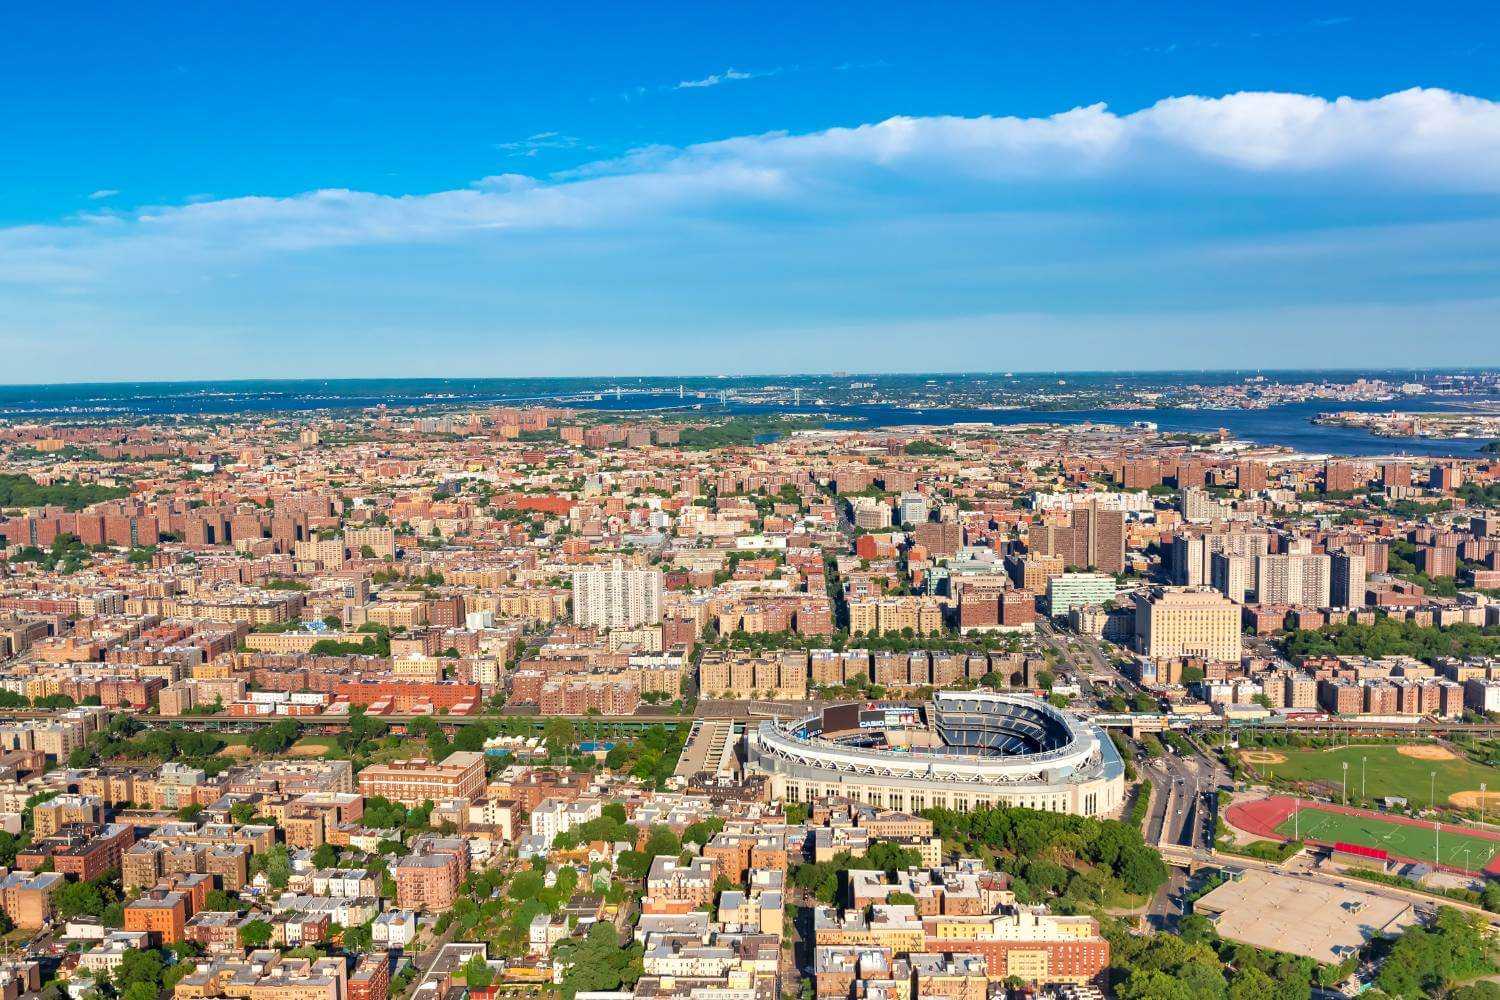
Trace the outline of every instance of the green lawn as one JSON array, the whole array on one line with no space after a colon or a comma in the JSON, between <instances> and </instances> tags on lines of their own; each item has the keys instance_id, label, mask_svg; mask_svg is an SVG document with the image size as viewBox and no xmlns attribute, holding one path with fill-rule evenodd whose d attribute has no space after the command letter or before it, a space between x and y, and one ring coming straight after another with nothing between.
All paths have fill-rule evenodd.
<instances>
[{"instance_id":1,"label":"green lawn","mask_svg":"<svg viewBox=\"0 0 1500 1000\"><path fill-rule=\"evenodd\" d=\"M1443 864L1474 870L1483 870L1500 850L1500 842L1443 831L1436 846L1441 852L1441 859L1436 856L1433 829L1429 826L1416 826L1360 816L1355 816L1304 806L1297 818L1289 817L1276 828L1279 834L1290 837L1296 834L1303 838L1331 843L1342 842L1383 849L1393 855L1428 862L1438 860Z\"/></svg>"},{"instance_id":2,"label":"green lawn","mask_svg":"<svg viewBox=\"0 0 1500 1000\"><path fill-rule=\"evenodd\" d=\"M1252 759L1246 763L1263 775L1269 773L1282 780L1326 783L1331 788L1334 799L1338 797L1344 762L1348 762L1348 792L1351 802L1360 795L1362 763L1365 795L1369 800L1392 795L1405 798L1415 807L1428 807L1434 771L1437 804L1448 804L1449 797L1457 792L1478 790L1482 782L1490 792L1500 791L1500 769L1473 763L1461 756L1448 760L1423 760L1401 754L1394 745L1357 746L1328 749L1268 748L1249 751L1253 754L1272 753L1285 757L1284 761L1272 763Z\"/></svg>"},{"instance_id":3,"label":"green lawn","mask_svg":"<svg viewBox=\"0 0 1500 1000\"><path fill-rule=\"evenodd\" d=\"M303 737L292 747L292 756L314 757L313 750L318 750L325 756L337 751L337 742L336 737L324 735L308 735Z\"/></svg>"}]
</instances>

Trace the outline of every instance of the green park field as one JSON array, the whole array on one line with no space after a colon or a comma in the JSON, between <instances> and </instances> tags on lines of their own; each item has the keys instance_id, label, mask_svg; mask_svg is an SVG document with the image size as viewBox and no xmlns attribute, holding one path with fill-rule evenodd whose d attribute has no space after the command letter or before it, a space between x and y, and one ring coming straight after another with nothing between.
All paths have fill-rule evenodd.
<instances>
[{"instance_id":1,"label":"green park field","mask_svg":"<svg viewBox=\"0 0 1500 1000\"><path fill-rule=\"evenodd\" d=\"M1500 817L1500 768L1477 764L1436 743L1405 746L1387 745L1358 745L1325 749L1304 749L1280 747L1240 750L1241 760L1259 774L1281 780L1318 785L1337 802L1347 761L1348 796L1351 803L1360 798L1362 775L1364 798L1370 800L1391 796L1405 798L1415 807L1428 808L1435 793L1436 805L1477 809L1481 782L1487 785L1488 806Z\"/></svg>"},{"instance_id":2,"label":"green park field","mask_svg":"<svg viewBox=\"0 0 1500 1000\"><path fill-rule=\"evenodd\" d=\"M1474 871L1484 870L1500 851L1500 841L1443 831L1435 846L1433 827L1393 822L1365 816L1350 815L1305 805L1295 819L1291 815L1276 827L1276 832L1289 838L1295 836L1330 843L1348 843L1382 849L1393 855L1425 862L1433 862Z\"/></svg>"}]
</instances>

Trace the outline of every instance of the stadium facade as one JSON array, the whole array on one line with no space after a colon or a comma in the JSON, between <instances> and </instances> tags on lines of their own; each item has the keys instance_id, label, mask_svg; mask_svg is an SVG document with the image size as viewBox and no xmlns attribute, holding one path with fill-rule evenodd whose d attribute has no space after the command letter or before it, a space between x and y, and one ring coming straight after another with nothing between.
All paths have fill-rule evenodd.
<instances>
[{"instance_id":1,"label":"stadium facade","mask_svg":"<svg viewBox=\"0 0 1500 1000\"><path fill-rule=\"evenodd\" d=\"M841 704L793 721L766 721L748 733L747 760L751 772L769 775L775 793L792 802L809 802L827 796L845 797L881 808L915 812L927 808L950 808L961 812L998 804L1095 817L1117 809L1124 797L1124 764L1106 732L1030 695L977 691L937 691L929 704L916 706L888 703Z\"/></svg>"}]
</instances>

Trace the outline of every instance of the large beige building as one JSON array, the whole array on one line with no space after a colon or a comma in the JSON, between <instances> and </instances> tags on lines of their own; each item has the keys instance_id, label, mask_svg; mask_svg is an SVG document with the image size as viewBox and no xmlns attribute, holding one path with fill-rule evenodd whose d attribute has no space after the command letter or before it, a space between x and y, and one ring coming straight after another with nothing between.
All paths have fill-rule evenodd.
<instances>
[{"instance_id":1,"label":"large beige building","mask_svg":"<svg viewBox=\"0 0 1500 1000\"><path fill-rule=\"evenodd\" d=\"M744 651L709 650L704 653L699 666L699 685L702 696L711 698L752 699L758 698L800 700L807 696L809 671L807 652L798 650L757 655Z\"/></svg>"},{"instance_id":2,"label":"large beige building","mask_svg":"<svg viewBox=\"0 0 1500 1000\"><path fill-rule=\"evenodd\" d=\"M387 527L369 527L346 529L344 541L350 551L356 555L360 555L363 548L368 546L377 558L394 557L396 550L394 529Z\"/></svg>"},{"instance_id":3,"label":"large beige building","mask_svg":"<svg viewBox=\"0 0 1500 1000\"><path fill-rule=\"evenodd\" d=\"M942 629L943 619L941 604L935 598L915 596L899 596L883 598L867 598L852 600L848 603L850 635L870 635L911 629L916 635L926 635Z\"/></svg>"},{"instance_id":4,"label":"large beige building","mask_svg":"<svg viewBox=\"0 0 1500 1000\"><path fill-rule=\"evenodd\" d=\"M1136 625L1136 650L1152 659L1198 657L1211 661L1239 661L1241 653L1240 608L1217 591L1199 588L1172 588L1159 589L1137 602Z\"/></svg>"}]
</instances>

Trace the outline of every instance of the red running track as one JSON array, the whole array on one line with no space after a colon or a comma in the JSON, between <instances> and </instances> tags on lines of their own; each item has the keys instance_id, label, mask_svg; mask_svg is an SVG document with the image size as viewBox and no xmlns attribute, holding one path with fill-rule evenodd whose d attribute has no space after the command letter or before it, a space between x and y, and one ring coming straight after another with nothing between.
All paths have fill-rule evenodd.
<instances>
[{"instance_id":1,"label":"red running track","mask_svg":"<svg viewBox=\"0 0 1500 1000\"><path fill-rule=\"evenodd\" d=\"M1224 816L1229 824L1253 835L1280 842L1291 839L1277 832L1277 827L1291 816L1298 800L1285 796L1273 796L1260 800L1232 803ZM1431 829L1432 823L1408 817L1327 803L1308 801L1302 807L1374 819L1385 822ZM1444 832L1500 842L1500 834L1468 827L1461 827L1445 823L1440 826ZM1487 875L1500 876L1500 855L1496 855L1483 871ZM1304 838L1308 843L1332 847L1330 843ZM1444 870L1467 874L1462 869L1441 865ZM1403 860L1414 861L1419 859L1404 858Z\"/></svg>"}]
</instances>

